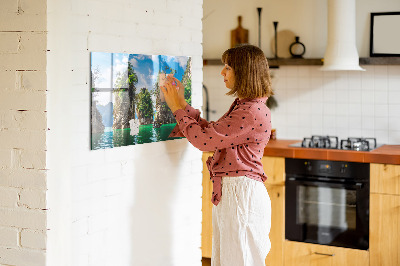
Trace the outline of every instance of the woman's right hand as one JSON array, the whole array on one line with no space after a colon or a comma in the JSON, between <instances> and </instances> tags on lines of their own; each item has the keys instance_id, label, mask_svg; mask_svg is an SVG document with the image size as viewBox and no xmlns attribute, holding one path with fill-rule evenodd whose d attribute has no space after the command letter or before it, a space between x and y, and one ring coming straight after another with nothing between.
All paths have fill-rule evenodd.
<instances>
[{"instance_id":1,"label":"woman's right hand","mask_svg":"<svg viewBox=\"0 0 400 266\"><path fill-rule=\"evenodd\" d=\"M180 105L184 108L186 107L187 103L184 96L185 90L184 86L183 85L179 80L174 77L168 76L167 78L171 83L174 82L178 86L179 90L178 89L178 94Z\"/></svg>"}]
</instances>

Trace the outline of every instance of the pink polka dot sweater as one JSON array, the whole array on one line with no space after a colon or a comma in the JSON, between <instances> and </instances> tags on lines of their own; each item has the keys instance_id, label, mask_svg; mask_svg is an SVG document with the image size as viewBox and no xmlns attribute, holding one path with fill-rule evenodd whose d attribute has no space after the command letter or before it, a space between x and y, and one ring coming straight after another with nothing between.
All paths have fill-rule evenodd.
<instances>
[{"instance_id":1,"label":"pink polka dot sweater","mask_svg":"<svg viewBox=\"0 0 400 266\"><path fill-rule=\"evenodd\" d=\"M267 179L261 163L264 150L270 138L271 122L270 111L266 105L267 97L263 98L235 100L226 114L224 114L217 122L209 122L200 117L200 112L187 104L185 110L181 109L173 112L178 124L173 130L170 137L186 137L191 144L202 151L214 151L214 155L208 158L207 163L213 185L213 193L211 201L214 205L218 205L221 199L221 181L224 176L245 176L263 182Z\"/></svg>"}]
</instances>

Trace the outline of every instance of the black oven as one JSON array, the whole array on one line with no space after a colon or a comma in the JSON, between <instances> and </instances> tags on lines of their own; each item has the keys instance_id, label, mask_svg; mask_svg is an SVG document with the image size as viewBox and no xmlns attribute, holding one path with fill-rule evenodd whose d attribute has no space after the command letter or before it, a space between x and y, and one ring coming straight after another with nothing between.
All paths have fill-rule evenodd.
<instances>
[{"instance_id":1,"label":"black oven","mask_svg":"<svg viewBox=\"0 0 400 266\"><path fill-rule=\"evenodd\" d=\"M367 250L369 245L369 164L365 163L298 159L287 158L285 162L286 175L285 222L285 236L288 240L343 247Z\"/></svg>"}]
</instances>

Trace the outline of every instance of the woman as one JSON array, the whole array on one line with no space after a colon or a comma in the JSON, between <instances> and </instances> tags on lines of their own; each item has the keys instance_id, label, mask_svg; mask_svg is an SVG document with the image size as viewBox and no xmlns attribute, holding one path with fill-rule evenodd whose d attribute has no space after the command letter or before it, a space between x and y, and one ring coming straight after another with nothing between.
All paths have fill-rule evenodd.
<instances>
[{"instance_id":1,"label":"woman","mask_svg":"<svg viewBox=\"0 0 400 266\"><path fill-rule=\"evenodd\" d=\"M212 265L233 266L238 265L265 265L265 259L270 249L269 235L271 219L271 203L266 189L263 183L266 179L261 162L264 149L269 140L271 127L270 111L266 105L266 100L272 93L268 64L265 56L259 48L251 45L244 45L226 50L222 56L222 61L225 65L221 72L225 85L229 90L227 95L232 95L237 97L228 111L217 122L208 122L200 117L200 111L193 108L184 101L184 87L176 78L171 78L162 89L167 103L174 115L178 124L170 136L185 136L191 144L202 151L214 151L214 155L208 159L207 164L213 184L213 190L212 201L214 205L212 217L213 223L213 238Z\"/></svg>"}]
</instances>

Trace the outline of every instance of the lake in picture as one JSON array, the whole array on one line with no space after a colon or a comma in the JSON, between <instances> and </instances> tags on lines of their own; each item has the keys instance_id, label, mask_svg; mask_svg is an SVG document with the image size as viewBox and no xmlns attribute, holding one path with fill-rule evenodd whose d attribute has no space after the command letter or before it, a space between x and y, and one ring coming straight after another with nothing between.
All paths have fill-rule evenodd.
<instances>
[{"instance_id":1,"label":"lake in picture","mask_svg":"<svg viewBox=\"0 0 400 266\"><path fill-rule=\"evenodd\" d=\"M175 118L164 101L164 97L160 91L160 86L169 75L179 79L184 87L185 100L191 105L191 57L183 56L149 55L136 54L91 52L91 149L93 150L140 144L176 139L168 137L176 124Z\"/></svg>"}]
</instances>

